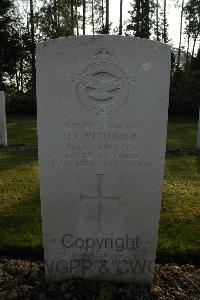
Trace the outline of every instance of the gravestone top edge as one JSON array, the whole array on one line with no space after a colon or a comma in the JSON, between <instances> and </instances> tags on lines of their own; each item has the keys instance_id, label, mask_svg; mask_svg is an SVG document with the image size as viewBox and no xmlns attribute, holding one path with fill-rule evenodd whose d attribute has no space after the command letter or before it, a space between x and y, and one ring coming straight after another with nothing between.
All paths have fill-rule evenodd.
<instances>
[{"instance_id":1,"label":"gravestone top edge","mask_svg":"<svg viewBox=\"0 0 200 300\"><path fill-rule=\"evenodd\" d=\"M86 40L90 39L91 41L95 41L100 39L111 40L118 40L116 39L123 41L139 41L137 42L152 44L152 46L162 47L171 50L171 45L167 44L157 41L144 38L137 37L131 36L123 36L113 35L109 35L103 34L105 35L89 35L61 37L54 39L49 39L44 41L38 42L36 46L37 48L44 47L50 44L55 44L58 42L60 42L68 40Z\"/></svg>"}]
</instances>

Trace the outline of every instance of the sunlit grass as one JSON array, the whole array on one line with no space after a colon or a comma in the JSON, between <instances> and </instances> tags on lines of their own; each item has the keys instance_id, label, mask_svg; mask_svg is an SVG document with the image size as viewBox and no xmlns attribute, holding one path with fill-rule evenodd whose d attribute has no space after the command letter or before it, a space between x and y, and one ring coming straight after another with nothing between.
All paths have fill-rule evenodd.
<instances>
[{"instance_id":1,"label":"sunlit grass","mask_svg":"<svg viewBox=\"0 0 200 300\"><path fill-rule=\"evenodd\" d=\"M0 228L0 241L1 247L32 247L41 246L41 227L40 206L39 195L38 172L38 166L37 157L29 153L23 154L16 154L0 153Z\"/></svg>"},{"instance_id":2,"label":"sunlit grass","mask_svg":"<svg viewBox=\"0 0 200 300\"><path fill-rule=\"evenodd\" d=\"M195 156L170 156L167 160L166 166L163 197L162 202L161 218L159 240L159 248L163 250L176 251L181 251L190 250L195 251L200 250L200 174L198 171L198 166L200 163L199 158Z\"/></svg>"}]
</instances>

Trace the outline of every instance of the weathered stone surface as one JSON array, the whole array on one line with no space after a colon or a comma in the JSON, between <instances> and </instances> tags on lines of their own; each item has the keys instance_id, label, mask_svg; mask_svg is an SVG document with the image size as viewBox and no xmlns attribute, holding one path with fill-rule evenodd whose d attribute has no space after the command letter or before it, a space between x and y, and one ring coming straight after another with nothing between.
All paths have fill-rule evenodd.
<instances>
[{"instance_id":1,"label":"weathered stone surface","mask_svg":"<svg viewBox=\"0 0 200 300\"><path fill-rule=\"evenodd\" d=\"M42 209L46 270L47 280L59 280L72 277L79 277L148 283L152 282L158 231L166 141L170 61L170 46L143 39L114 36L88 36L63 38L39 44L37 48L37 86L39 149Z\"/></svg>"},{"instance_id":2,"label":"weathered stone surface","mask_svg":"<svg viewBox=\"0 0 200 300\"><path fill-rule=\"evenodd\" d=\"M7 146L7 133L6 122L6 118L5 101L5 95L3 91L0 91L0 145Z\"/></svg>"}]
</instances>

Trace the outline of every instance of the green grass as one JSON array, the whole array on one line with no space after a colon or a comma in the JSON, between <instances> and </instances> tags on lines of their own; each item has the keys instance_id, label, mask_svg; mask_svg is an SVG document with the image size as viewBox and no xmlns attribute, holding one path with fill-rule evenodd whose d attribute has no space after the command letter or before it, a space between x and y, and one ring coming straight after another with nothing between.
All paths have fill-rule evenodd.
<instances>
[{"instance_id":1,"label":"green grass","mask_svg":"<svg viewBox=\"0 0 200 300\"><path fill-rule=\"evenodd\" d=\"M194 148L196 147L197 137L197 130L198 126L197 122L193 121L189 121L185 122L181 121L179 122L171 121L170 119L168 126L168 132L167 145L168 147L187 148Z\"/></svg>"},{"instance_id":2,"label":"green grass","mask_svg":"<svg viewBox=\"0 0 200 300\"><path fill-rule=\"evenodd\" d=\"M7 119L8 137L8 141L9 145L37 145L36 115L23 115L8 115ZM170 120L168 127L168 134L167 145L168 147L189 148L195 148L196 144L197 128L197 122L193 121L186 121L188 122L178 121L180 122Z\"/></svg>"},{"instance_id":3,"label":"green grass","mask_svg":"<svg viewBox=\"0 0 200 300\"><path fill-rule=\"evenodd\" d=\"M200 159L195 156L171 156L167 158L165 170L165 174L164 189L162 203L161 218L160 227L158 248L163 251L172 252L182 252L187 251L191 252L200 251L200 168Z\"/></svg>"},{"instance_id":4,"label":"green grass","mask_svg":"<svg viewBox=\"0 0 200 300\"><path fill-rule=\"evenodd\" d=\"M42 241L41 236L41 226L40 207L39 194L38 171L38 166L37 157L28 153L8 153L0 153L0 243L1 247L22 248L30 247L31 248L41 246Z\"/></svg>"},{"instance_id":5,"label":"green grass","mask_svg":"<svg viewBox=\"0 0 200 300\"><path fill-rule=\"evenodd\" d=\"M13 114L15 115L8 115L7 118L8 144L10 145L37 145L37 128L36 115L17 115Z\"/></svg>"},{"instance_id":6,"label":"green grass","mask_svg":"<svg viewBox=\"0 0 200 300\"><path fill-rule=\"evenodd\" d=\"M28 153L0 153L0 193L1 197L0 212L0 243L1 247L18 248L30 247L28 248L42 247L42 242L41 223L39 193L38 164L36 155ZM200 192L200 173L197 172L197 156L169 156L166 163L166 167L160 226L158 250L163 251L167 251L167 253L191 251L189 252L200 251L200 202L199 198Z\"/></svg>"}]
</instances>

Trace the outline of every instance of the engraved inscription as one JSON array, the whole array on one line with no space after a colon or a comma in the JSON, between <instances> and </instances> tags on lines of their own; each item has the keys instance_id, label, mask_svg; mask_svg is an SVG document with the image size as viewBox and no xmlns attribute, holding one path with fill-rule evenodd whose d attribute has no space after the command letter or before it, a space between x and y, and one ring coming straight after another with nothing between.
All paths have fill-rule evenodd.
<instances>
[{"instance_id":1,"label":"engraved inscription","mask_svg":"<svg viewBox=\"0 0 200 300\"><path fill-rule=\"evenodd\" d=\"M98 223L97 228L97 234L102 233L103 217L103 203L105 200L108 201L112 201L112 200L116 201L120 201L121 196L119 195L113 195L107 196L103 195L103 179L106 174L97 174L98 183L97 184L97 194L96 196L92 196L80 195L80 200L82 201L86 200L91 201L97 200L98 205L97 222Z\"/></svg>"},{"instance_id":2,"label":"engraved inscription","mask_svg":"<svg viewBox=\"0 0 200 300\"><path fill-rule=\"evenodd\" d=\"M142 141L139 132L140 125L136 123L107 123L87 122L83 123L79 122L65 122L65 131L64 135L65 139L65 145L62 156L52 158L51 165L59 167L88 167L86 168L95 167L103 167L107 168L112 167L125 166L129 168L140 168L142 163L141 145Z\"/></svg>"}]
</instances>

